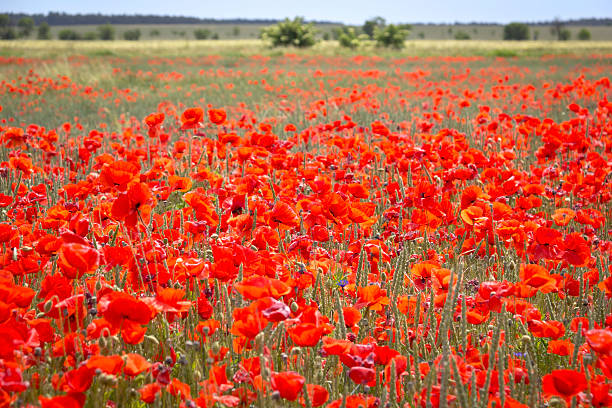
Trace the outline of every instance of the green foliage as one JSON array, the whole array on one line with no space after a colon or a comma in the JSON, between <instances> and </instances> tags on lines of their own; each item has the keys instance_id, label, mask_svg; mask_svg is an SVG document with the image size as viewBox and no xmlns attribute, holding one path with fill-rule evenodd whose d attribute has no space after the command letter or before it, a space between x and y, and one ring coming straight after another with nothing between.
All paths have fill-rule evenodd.
<instances>
[{"instance_id":1,"label":"green foliage","mask_svg":"<svg viewBox=\"0 0 612 408\"><path fill-rule=\"evenodd\" d=\"M48 40L51 38L50 29L49 25L45 22L43 22L38 26L37 31L37 38L40 40Z\"/></svg>"},{"instance_id":2,"label":"green foliage","mask_svg":"<svg viewBox=\"0 0 612 408\"><path fill-rule=\"evenodd\" d=\"M115 30L113 26L109 24L105 24L98 27L98 35L100 40L108 41L113 40L114 40L115 36Z\"/></svg>"},{"instance_id":3,"label":"green foliage","mask_svg":"<svg viewBox=\"0 0 612 408\"><path fill-rule=\"evenodd\" d=\"M340 46L347 48L353 49L357 48L360 44L360 40L356 32L356 30L352 27L346 27L339 33L338 39Z\"/></svg>"},{"instance_id":4,"label":"green foliage","mask_svg":"<svg viewBox=\"0 0 612 408\"><path fill-rule=\"evenodd\" d=\"M35 25L33 19L29 17L24 17L20 19L19 20L17 24L19 30L18 34L20 38L29 37L33 30Z\"/></svg>"},{"instance_id":5,"label":"green foliage","mask_svg":"<svg viewBox=\"0 0 612 408\"><path fill-rule=\"evenodd\" d=\"M469 34L467 32L463 31L459 31L455 33L454 38L457 40L470 40L471 38Z\"/></svg>"},{"instance_id":6,"label":"green foliage","mask_svg":"<svg viewBox=\"0 0 612 408\"><path fill-rule=\"evenodd\" d=\"M389 48L400 49L404 47L404 43L406 38L408 34L407 30L398 25L391 24L381 28L377 29L375 35L376 42L378 46Z\"/></svg>"},{"instance_id":7,"label":"green foliage","mask_svg":"<svg viewBox=\"0 0 612 408\"><path fill-rule=\"evenodd\" d=\"M58 32L58 39L61 40L77 40L81 39L80 35L75 30L69 29L64 29Z\"/></svg>"},{"instance_id":8,"label":"green foliage","mask_svg":"<svg viewBox=\"0 0 612 408\"><path fill-rule=\"evenodd\" d=\"M97 33L92 31L90 31L84 33L81 38L83 40L89 41L93 41L97 39Z\"/></svg>"},{"instance_id":9,"label":"green foliage","mask_svg":"<svg viewBox=\"0 0 612 408\"><path fill-rule=\"evenodd\" d=\"M560 30L558 38L561 41L567 41L571 39L571 33L569 29L563 28L565 29Z\"/></svg>"},{"instance_id":10,"label":"green foliage","mask_svg":"<svg viewBox=\"0 0 612 408\"><path fill-rule=\"evenodd\" d=\"M232 34L234 37L238 37L240 34L240 27L236 26L232 28Z\"/></svg>"},{"instance_id":11,"label":"green foliage","mask_svg":"<svg viewBox=\"0 0 612 408\"><path fill-rule=\"evenodd\" d=\"M376 17L365 22L362 27L362 31L371 39L374 39L375 34L377 29L382 29L386 24L385 18L380 17Z\"/></svg>"},{"instance_id":12,"label":"green foliage","mask_svg":"<svg viewBox=\"0 0 612 408\"><path fill-rule=\"evenodd\" d=\"M141 35L141 31L138 29L131 29L133 30L128 30L123 33L123 38L126 40L131 41L135 41L139 40Z\"/></svg>"},{"instance_id":13,"label":"green foliage","mask_svg":"<svg viewBox=\"0 0 612 408\"><path fill-rule=\"evenodd\" d=\"M205 29L201 28L203 29L198 29L194 30L194 37L198 40L203 40L207 39L211 36L211 32L209 29Z\"/></svg>"},{"instance_id":14,"label":"green foliage","mask_svg":"<svg viewBox=\"0 0 612 408\"><path fill-rule=\"evenodd\" d=\"M315 39L316 30L313 24L304 24L303 18L297 17L292 20L286 19L276 25L265 28L262 32L262 39L271 41L273 47L286 46L293 46L301 48L310 47L316 43L316 37Z\"/></svg>"},{"instance_id":15,"label":"green foliage","mask_svg":"<svg viewBox=\"0 0 612 408\"><path fill-rule=\"evenodd\" d=\"M520 41L529 39L529 28L527 24L514 22L516 23L507 24L504 28L503 36L504 40L509 40Z\"/></svg>"},{"instance_id":16,"label":"green foliage","mask_svg":"<svg viewBox=\"0 0 612 408\"><path fill-rule=\"evenodd\" d=\"M149 32L150 37L156 37L160 36L160 31L158 29L154 29Z\"/></svg>"},{"instance_id":17,"label":"green foliage","mask_svg":"<svg viewBox=\"0 0 612 408\"><path fill-rule=\"evenodd\" d=\"M578 39L582 41L587 41L591 39L591 34L589 30L585 28L584 28L580 30L578 34Z\"/></svg>"},{"instance_id":18,"label":"green foliage","mask_svg":"<svg viewBox=\"0 0 612 408\"><path fill-rule=\"evenodd\" d=\"M17 34L15 31L14 27L11 26L11 22L9 16L1 13L0 18L0 39L5 40L9 40L17 38Z\"/></svg>"},{"instance_id":19,"label":"green foliage","mask_svg":"<svg viewBox=\"0 0 612 408\"><path fill-rule=\"evenodd\" d=\"M212 33L211 38L213 40L218 40L219 38L219 34L217 32L213 32L215 33Z\"/></svg>"}]
</instances>

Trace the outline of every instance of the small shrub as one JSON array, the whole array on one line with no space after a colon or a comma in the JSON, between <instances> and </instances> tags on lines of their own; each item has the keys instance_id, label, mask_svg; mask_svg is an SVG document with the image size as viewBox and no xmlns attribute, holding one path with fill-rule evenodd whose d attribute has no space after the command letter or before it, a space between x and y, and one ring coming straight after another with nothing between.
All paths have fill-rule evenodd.
<instances>
[{"instance_id":1,"label":"small shrub","mask_svg":"<svg viewBox=\"0 0 612 408\"><path fill-rule=\"evenodd\" d=\"M400 49L404 47L404 43L406 38L408 34L407 30L398 25L390 24L381 29L376 30L375 38L378 46L383 46L381 47Z\"/></svg>"},{"instance_id":2,"label":"small shrub","mask_svg":"<svg viewBox=\"0 0 612 408\"><path fill-rule=\"evenodd\" d=\"M316 30L312 24L304 24L302 17L297 17L292 20L286 19L274 26L266 28L262 31L262 38L271 41L273 47L286 46L293 46L301 48L312 47L316 42L316 37L315 39Z\"/></svg>"},{"instance_id":3,"label":"small shrub","mask_svg":"<svg viewBox=\"0 0 612 408\"><path fill-rule=\"evenodd\" d=\"M89 41L93 41L97 39L97 33L95 32L88 32L84 33L81 39Z\"/></svg>"},{"instance_id":4,"label":"small shrub","mask_svg":"<svg viewBox=\"0 0 612 408\"><path fill-rule=\"evenodd\" d=\"M360 40L354 28L350 27L344 29L339 35L338 39L340 46L347 48L354 49L358 47L360 43Z\"/></svg>"},{"instance_id":5,"label":"small shrub","mask_svg":"<svg viewBox=\"0 0 612 408\"><path fill-rule=\"evenodd\" d=\"M529 40L529 28L527 24L521 23L509 23L504 28L504 32L503 36L504 40L511 40L516 41Z\"/></svg>"},{"instance_id":6,"label":"small shrub","mask_svg":"<svg viewBox=\"0 0 612 408\"><path fill-rule=\"evenodd\" d=\"M578 39L582 41L587 41L591 39L591 34L589 30L585 28L584 28L580 30L578 34Z\"/></svg>"},{"instance_id":7,"label":"small shrub","mask_svg":"<svg viewBox=\"0 0 612 408\"><path fill-rule=\"evenodd\" d=\"M463 31L459 31L455 33L454 38L457 40L470 40L471 38L469 34L467 32Z\"/></svg>"},{"instance_id":8,"label":"small shrub","mask_svg":"<svg viewBox=\"0 0 612 408\"><path fill-rule=\"evenodd\" d=\"M133 30L128 30L123 33L123 38L126 40L131 41L135 41L139 40L141 35L141 31L138 29L131 29Z\"/></svg>"},{"instance_id":9,"label":"small shrub","mask_svg":"<svg viewBox=\"0 0 612 408\"><path fill-rule=\"evenodd\" d=\"M567 41L571 39L571 33L569 29L562 29L559 33L559 40L562 41Z\"/></svg>"},{"instance_id":10,"label":"small shrub","mask_svg":"<svg viewBox=\"0 0 612 408\"><path fill-rule=\"evenodd\" d=\"M104 24L106 25L99 26L98 29L98 36L100 40L108 41L113 40L114 40L115 36L115 30L113 26L109 24Z\"/></svg>"},{"instance_id":11,"label":"small shrub","mask_svg":"<svg viewBox=\"0 0 612 408\"><path fill-rule=\"evenodd\" d=\"M154 29L150 31L149 36L152 37L156 37L160 36L160 31L158 29Z\"/></svg>"},{"instance_id":12,"label":"small shrub","mask_svg":"<svg viewBox=\"0 0 612 408\"><path fill-rule=\"evenodd\" d=\"M51 38L49 25L45 22L43 22L38 26L37 31L37 38L40 40L48 40Z\"/></svg>"},{"instance_id":13,"label":"small shrub","mask_svg":"<svg viewBox=\"0 0 612 408\"><path fill-rule=\"evenodd\" d=\"M58 39L61 40L68 40L72 41L80 39L80 35L75 31L71 29L64 29L58 32Z\"/></svg>"},{"instance_id":14,"label":"small shrub","mask_svg":"<svg viewBox=\"0 0 612 408\"><path fill-rule=\"evenodd\" d=\"M211 35L211 31L207 29L196 29L194 32L194 37L198 40L203 40L208 39Z\"/></svg>"}]
</instances>

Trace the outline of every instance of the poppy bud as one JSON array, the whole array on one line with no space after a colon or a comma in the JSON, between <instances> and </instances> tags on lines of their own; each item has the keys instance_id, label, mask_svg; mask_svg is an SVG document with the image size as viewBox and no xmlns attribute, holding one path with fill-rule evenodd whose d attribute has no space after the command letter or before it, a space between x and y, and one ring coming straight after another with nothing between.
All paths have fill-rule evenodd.
<instances>
[{"instance_id":1,"label":"poppy bud","mask_svg":"<svg viewBox=\"0 0 612 408\"><path fill-rule=\"evenodd\" d=\"M290 306L292 312L296 313L298 311L299 307L297 303L296 302L292 302Z\"/></svg>"},{"instance_id":2,"label":"poppy bud","mask_svg":"<svg viewBox=\"0 0 612 408\"><path fill-rule=\"evenodd\" d=\"M211 346L211 352L215 355L217 355L218 354L220 350L220 346L219 342L215 341ZM257 341L257 338L256 339Z\"/></svg>"}]
</instances>

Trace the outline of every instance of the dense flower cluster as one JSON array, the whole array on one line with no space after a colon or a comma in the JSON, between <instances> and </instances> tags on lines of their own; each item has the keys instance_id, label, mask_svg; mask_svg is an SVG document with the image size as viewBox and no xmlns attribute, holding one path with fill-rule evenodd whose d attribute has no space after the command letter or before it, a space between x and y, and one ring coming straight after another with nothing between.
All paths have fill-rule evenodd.
<instances>
[{"instance_id":1,"label":"dense flower cluster","mask_svg":"<svg viewBox=\"0 0 612 408\"><path fill-rule=\"evenodd\" d=\"M66 76L44 77L37 60L0 59L7 79L0 82L0 244L0 407L169 406L194 407L302 406L311 407L533 407L546 401L569 406L612 406L612 253L611 232L612 109L609 59L553 57L516 62L475 57L384 60L376 57L333 58L287 55L275 58L248 56L231 68L223 57L165 60L111 60L114 82L129 78L147 84L137 89L81 83ZM82 67L87 58L72 58L68 63ZM140 116L113 115L121 111L140 111Z\"/></svg>"}]
</instances>

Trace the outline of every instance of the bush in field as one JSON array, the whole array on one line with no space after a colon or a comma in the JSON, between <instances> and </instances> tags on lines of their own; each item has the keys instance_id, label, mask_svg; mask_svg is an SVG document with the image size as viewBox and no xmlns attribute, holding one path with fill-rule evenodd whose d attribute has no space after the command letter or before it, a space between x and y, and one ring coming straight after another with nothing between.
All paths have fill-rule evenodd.
<instances>
[{"instance_id":1,"label":"bush in field","mask_svg":"<svg viewBox=\"0 0 612 408\"><path fill-rule=\"evenodd\" d=\"M585 28L584 28L580 30L578 34L578 39L582 41L587 41L591 39L591 34L589 30Z\"/></svg>"},{"instance_id":2,"label":"bush in field","mask_svg":"<svg viewBox=\"0 0 612 408\"><path fill-rule=\"evenodd\" d=\"M113 26L109 24L104 24L106 25L99 26L98 29L98 35L100 40L104 40L107 41L114 40L115 36L115 30Z\"/></svg>"},{"instance_id":3,"label":"bush in field","mask_svg":"<svg viewBox=\"0 0 612 408\"><path fill-rule=\"evenodd\" d=\"M19 29L18 36L22 38L27 37L29 37L32 32L34 29L35 24L33 19L29 17L23 17L18 21L17 25Z\"/></svg>"},{"instance_id":4,"label":"bush in field","mask_svg":"<svg viewBox=\"0 0 612 408\"><path fill-rule=\"evenodd\" d=\"M455 33L454 38L457 40L470 40L471 38L469 34L467 32L463 31L459 31Z\"/></svg>"},{"instance_id":5,"label":"bush in field","mask_svg":"<svg viewBox=\"0 0 612 408\"><path fill-rule=\"evenodd\" d=\"M96 32L90 31L89 32L85 32L80 39L88 41L93 41L97 39L98 37Z\"/></svg>"},{"instance_id":6,"label":"bush in field","mask_svg":"<svg viewBox=\"0 0 612 408\"><path fill-rule=\"evenodd\" d=\"M204 40L210 38L211 35L211 31L208 29L197 29L195 30L194 31L194 37L198 40Z\"/></svg>"},{"instance_id":7,"label":"bush in field","mask_svg":"<svg viewBox=\"0 0 612 408\"><path fill-rule=\"evenodd\" d=\"M37 31L37 38L40 40L48 40L51 38L49 25L45 22L43 22L38 26Z\"/></svg>"},{"instance_id":8,"label":"bush in field","mask_svg":"<svg viewBox=\"0 0 612 408\"><path fill-rule=\"evenodd\" d=\"M131 41L135 41L139 40L141 35L141 31L138 29L131 29L133 30L128 30L123 33L123 38L126 40Z\"/></svg>"},{"instance_id":9,"label":"bush in field","mask_svg":"<svg viewBox=\"0 0 612 408\"><path fill-rule=\"evenodd\" d=\"M376 17L369 20L365 21L362 27L362 31L371 39L374 39L375 34L377 29L382 29L386 24L385 18L380 17Z\"/></svg>"},{"instance_id":10,"label":"bush in field","mask_svg":"<svg viewBox=\"0 0 612 408\"><path fill-rule=\"evenodd\" d=\"M0 16L0 40L9 40L17 38L17 33L15 31L14 27L12 27L10 19L8 15L2 14Z\"/></svg>"},{"instance_id":11,"label":"bush in field","mask_svg":"<svg viewBox=\"0 0 612 408\"><path fill-rule=\"evenodd\" d=\"M338 36L339 45L346 48L354 49L358 47L360 43L360 39L356 32L354 28L350 27L342 29Z\"/></svg>"},{"instance_id":12,"label":"bush in field","mask_svg":"<svg viewBox=\"0 0 612 408\"><path fill-rule=\"evenodd\" d=\"M64 29L58 32L58 39L61 40L77 40L81 39L80 35L74 30L70 29Z\"/></svg>"},{"instance_id":13,"label":"bush in field","mask_svg":"<svg viewBox=\"0 0 612 408\"><path fill-rule=\"evenodd\" d=\"M375 37L377 45L382 47L400 49L404 47L404 43L409 31L402 26L398 25L391 24L376 30Z\"/></svg>"},{"instance_id":14,"label":"bush in field","mask_svg":"<svg viewBox=\"0 0 612 408\"><path fill-rule=\"evenodd\" d=\"M283 46L293 46L301 48L312 47L316 42L316 37L315 39L316 29L312 24L305 24L302 17L297 17L292 20L286 19L274 26L266 28L262 31L262 39L271 41L271 42L274 47Z\"/></svg>"},{"instance_id":15,"label":"bush in field","mask_svg":"<svg viewBox=\"0 0 612 408\"><path fill-rule=\"evenodd\" d=\"M504 35L503 33L504 40L509 40L520 41L529 39L529 28L527 24L521 23L509 23L504 28Z\"/></svg>"},{"instance_id":16,"label":"bush in field","mask_svg":"<svg viewBox=\"0 0 612 408\"><path fill-rule=\"evenodd\" d=\"M567 41L571 39L571 31L568 29L563 28L559 33L559 37L557 38L561 41Z\"/></svg>"}]
</instances>

